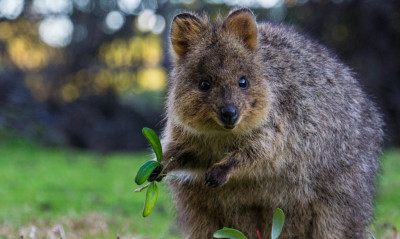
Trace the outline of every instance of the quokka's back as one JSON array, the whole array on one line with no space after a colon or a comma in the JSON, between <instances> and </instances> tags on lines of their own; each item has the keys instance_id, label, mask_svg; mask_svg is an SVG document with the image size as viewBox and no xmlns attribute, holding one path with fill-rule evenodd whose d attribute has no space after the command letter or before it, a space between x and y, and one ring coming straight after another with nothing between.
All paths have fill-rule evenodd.
<instances>
[{"instance_id":1,"label":"quokka's back","mask_svg":"<svg viewBox=\"0 0 400 239\"><path fill-rule=\"evenodd\" d=\"M162 140L164 151L164 165L173 156L173 162L165 169L176 176L168 179L178 214L178 221L186 238L212 238L213 232L223 227L231 227L241 230L250 238L257 238L257 229L266 239L270 231L272 212L277 207L283 209L287 217L281 238L366 238L366 228L370 222L379 151L382 143L382 122L375 106L364 94L348 68L341 63L323 47L286 26L263 23L257 24L251 11L247 9L236 9L212 25L208 18L189 13L178 14L174 19L171 29L171 50L174 56L174 68L171 73L167 104L167 121Z\"/></svg>"}]
</instances>

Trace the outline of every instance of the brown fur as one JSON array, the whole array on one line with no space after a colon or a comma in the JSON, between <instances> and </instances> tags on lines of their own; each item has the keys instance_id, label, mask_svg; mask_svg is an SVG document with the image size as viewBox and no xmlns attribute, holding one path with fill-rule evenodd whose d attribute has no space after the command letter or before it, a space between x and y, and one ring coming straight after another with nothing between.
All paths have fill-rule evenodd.
<instances>
[{"instance_id":1,"label":"brown fur","mask_svg":"<svg viewBox=\"0 0 400 239\"><path fill-rule=\"evenodd\" d=\"M223 227L231 227L241 230L250 238L257 238L256 230L260 230L263 239L269 237L273 211L277 206L285 211L286 219L281 238L367 238L366 227L370 222L379 151L382 143L382 121L373 103L367 99L349 70L329 53L326 49L285 26L266 23L256 24L253 14L247 9L234 10L225 18L211 24L207 17L199 17L194 14L186 13L176 16L172 24L171 41L175 64L170 77L167 105L167 121L162 140L164 151L164 166L170 157L175 158L166 171L177 176L167 178L178 213L178 220L185 238L211 238L215 231ZM220 108L233 104L238 110L240 118L233 129L226 129L220 118ZM205 79L212 83L210 90L206 92L199 91L199 82ZM238 81L244 75L249 83L248 89L238 88Z\"/></svg>"}]
</instances>

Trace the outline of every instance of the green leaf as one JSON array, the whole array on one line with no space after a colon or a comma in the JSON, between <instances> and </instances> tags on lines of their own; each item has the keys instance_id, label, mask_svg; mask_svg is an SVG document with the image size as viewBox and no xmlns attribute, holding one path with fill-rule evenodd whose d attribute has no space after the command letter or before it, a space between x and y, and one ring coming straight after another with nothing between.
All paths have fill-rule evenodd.
<instances>
[{"instance_id":1,"label":"green leaf","mask_svg":"<svg viewBox=\"0 0 400 239\"><path fill-rule=\"evenodd\" d=\"M224 227L224 228L219 230L214 233L213 237L216 238L221 238L238 239L247 239L247 237L241 232L235 229L229 228Z\"/></svg>"},{"instance_id":2,"label":"green leaf","mask_svg":"<svg viewBox=\"0 0 400 239\"><path fill-rule=\"evenodd\" d=\"M276 208L274 212L272 226L271 238L273 239L277 239L279 236L282 230L284 223L285 217L284 213L280 208Z\"/></svg>"},{"instance_id":3,"label":"green leaf","mask_svg":"<svg viewBox=\"0 0 400 239\"><path fill-rule=\"evenodd\" d=\"M152 209L153 209L158 197L158 187L156 183L155 182L151 182L148 188L146 193L146 197L145 204L143 212L143 217L146 217L151 213Z\"/></svg>"},{"instance_id":4,"label":"green leaf","mask_svg":"<svg viewBox=\"0 0 400 239\"><path fill-rule=\"evenodd\" d=\"M159 138L155 132L152 129L145 127L142 130L143 135L144 135L151 145L156 155L157 161L160 162L161 162L162 158L162 147Z\"/></svg>"},{"instance_id":5,"label":"green leaf","mask_svg":"<svg viewBox=\"0 0 400 239\"><path fill-rule=\"evenodd\" d=\"M135 180L136 184L140 185L144 183L148 178L155 168L160 165L160 162L151 160L146 162L145 162L139 169L136 175Z\"/></svg>"}]
</instances>

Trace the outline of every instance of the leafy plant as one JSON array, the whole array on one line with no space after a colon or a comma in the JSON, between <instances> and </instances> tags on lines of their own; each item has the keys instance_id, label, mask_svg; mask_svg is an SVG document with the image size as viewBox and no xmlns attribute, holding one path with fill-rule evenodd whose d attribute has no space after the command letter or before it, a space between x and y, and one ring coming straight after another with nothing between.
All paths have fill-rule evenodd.
<instances>
[{"instance_id":1,"label":"leafy plant","mask_svg":"<svg viewBox=\"0 0 400 239\"><path fill-rule=\"evenodd\" d=\"M161 143L158 136L152 129L146 127L142 129L143 136L144 135L151 145L156 155L157 161L161 163L162 159L162 148Z\"/></svg>"},{"instance_id":2,"label":"leafy plant","mask_svg":"<svg viewBox=\"0 0 400 239\"><path fill-rule=\"evenodd\" d=\"M161 165L162 155L162 148L158 135L151 129L146 127L142 129L142 133L151 144L152 148L156 155L157 161L151 160L145 162L139 169L136 175L135 180L136 184L141 185L147 180L155 168ZM146 217L150 214L153 209L158 198L158 187L156 181L153 181L140 188L139 188L134 191L139 192L146 188L147 188L145 203L142 215ZM160 174L163 175L163 169Z\"/></svg>"},{"instance_id":3,"label":"leafy plant","mask_svg":"<svg viewBox=\"0 0 400 239\"><path fill-rule=\"evenodd\" d=\"M160 162L151 160L150 160L148 161L147 161L141 166L136 175L135 180L136 184L141 185L146 181L153 171L154 169L160 165Z\"/></svg>"},{"instance_id":4,"label":"leafy plant","mask_svg":"<svg viewBox=\"0 0 400 239\"><path fill-rule=\"evenodd\" d=\"M157 200L158 196L158 187L156 183L155 182L151 182L146 193L146 197L145 204L143 212L143 217L147 217L151 212Z\"/></svg>"},{"instance_id":5,"label":"leafy plant","mask_svg":"<svg viewBox=\"0 0 400 239\"><path fill-rule=\"evenodd\" d=\"M271 239L277 239L279 236L282 230L284 223L285 217L284 213L280 208L276 208L273 215L272 229L271 234ZM239 239L247 239L247 237L241 232L237 230L232 228L228 228L224 227L224 228L219 230L214 233L214 238L220 238ZM259 239L261 239L259 232L257 230L257 233L259 237Z\"/></svg>"},{"instance_id":6,"label":"leafy plant","mask_svg":"<svg viewBox=\"0 0 400 239\"><path fill-rule=\"evenodd\" d=\"M277 239L279 236L282 230L284 223L285 217L284 213L280 208L276 208L273 215L272 230L271 235L271 239Z\"/></svg>"},{"instance_id":7,"label":"leafy plant","mask_svg":"<svg viewBox=\"0 0 400 239\"><path fill-rule=\"evenodd\" d=\"M224 227L224 228L219 230L214 233L213 237L216 238L221 238L238 239L247 239L247 237L241 232L235 229L231 228Z\"/></svg>"}]
</instances>

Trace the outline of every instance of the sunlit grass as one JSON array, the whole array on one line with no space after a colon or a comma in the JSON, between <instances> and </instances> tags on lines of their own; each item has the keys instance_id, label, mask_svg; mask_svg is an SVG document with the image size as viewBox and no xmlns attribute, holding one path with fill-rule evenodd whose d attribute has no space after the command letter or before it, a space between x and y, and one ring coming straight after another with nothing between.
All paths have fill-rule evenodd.
<instances>
[{"instance_id":1,"label":"sunlit grass","mask_svg":"<svg viewBox=\"0 0 400 239\"><path fill-rule=\"evenodd\" d=\"M130 234L147 236L147 238L160 238L164 235L169 235L173 221L173 215L170 197L164 188L160 188L159 200L152 214L147 218L141 218L145 192L135 194L134 190L137 186L133 180L137 170L144 161L149 159L150 155L140 154L118 154L106 155L54 148L44 148L18 138L8 136L1 132L0 140L0 219L6 220L7 224L18 228L36 221L43 224L43 221L54 222L68 218L74 218L79 221L84 216L90 213L95 212L102 215L102 220L112 222L113 227L108 229L107 234L114 235L126 233ZM115 221L123 224L125 228L119 228Z\"/></svg>"},{"instance_id":2,"label":"sunlit grass","mask_svg":"<svg viewBox=\"0 0 400 239\"><path fill-rule=\"evenodd\" d=\"M379 177L378 181L379 187L378 185L377 195L375 203L376 207L376 217L375 230L380 232L383 231L391 231L394 227L400 230L400 149L392 149L390 150L386 150L384 154L381 157L381 163L382 173Z\"/></svg>"}]
</instances>

